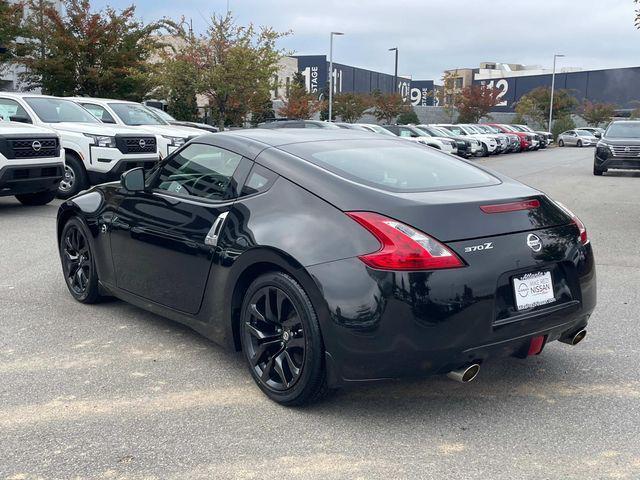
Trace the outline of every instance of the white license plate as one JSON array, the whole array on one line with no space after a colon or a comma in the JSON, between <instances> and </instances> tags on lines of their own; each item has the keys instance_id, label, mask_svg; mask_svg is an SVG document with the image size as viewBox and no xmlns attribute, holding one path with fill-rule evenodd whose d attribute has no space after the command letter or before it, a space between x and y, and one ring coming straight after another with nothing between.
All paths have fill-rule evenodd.
<instances>
[{"instance_id":1,"label":"white license plate","mask_svg":"<svg viewBox=\"0 0 640 480\"><path fill-rule=\"evenodd\" d=\"M551 272L547 271L526 274L522 276L513 278L513 284L517 310L523 310L550 303L555 301Z\"/></svg>"}]
</instances>

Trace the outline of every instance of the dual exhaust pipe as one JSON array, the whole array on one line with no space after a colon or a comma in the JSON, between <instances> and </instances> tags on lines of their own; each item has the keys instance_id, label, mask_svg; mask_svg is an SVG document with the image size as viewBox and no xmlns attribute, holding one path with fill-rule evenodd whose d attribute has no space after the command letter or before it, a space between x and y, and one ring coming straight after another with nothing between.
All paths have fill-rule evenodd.
<instances>
[{"instance_id":1,"label":"dual exhaust pipe","mask_svg":"<svg viewBox=\"0 0 640 480\"><path fill-rule=\"evenodd\" d=\"M560 342L574 346L581 342L585 338L587 334L586 329L581 329L571 334L564 336L559 339Z\"/></svg>"},{"instance_id":2,"label":"dual exhaust pipe","mask_svg":"<svg viewBox=\"0 0 640 480\"><path fill-rule=\"evenodd\" d=\"M447 377L460 383L468 383L476 378L480 370L480 364L475 363L468 366L458 370L451 371L447 373Z\"/></svg>"},{"instance_id":3,"label":"dual exhaust pipe","mask_svg":"<svg viewBox=\"0 0 640 480\"><path fill-rule=\"evenodd\" d=\"M468 383L474 380L477 376L480 370L480 364L474 363L463 368L451 371L447 373L447 377L460 383ZM578 331L560 338L559 341L574 346L581 342L586 337L587 333L586 329L580 329Z\"/></svg>"}]
</instances>

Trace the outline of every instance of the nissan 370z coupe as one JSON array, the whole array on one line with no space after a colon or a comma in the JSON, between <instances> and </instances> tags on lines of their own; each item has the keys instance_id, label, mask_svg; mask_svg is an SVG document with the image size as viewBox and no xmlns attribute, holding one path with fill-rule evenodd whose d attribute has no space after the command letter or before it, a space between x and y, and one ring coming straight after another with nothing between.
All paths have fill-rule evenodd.
<instances>
[{"instance_id":1,"label":"nissan 370z coupe","mask_svg":"<svg viewBox=\"0 0 640 480\"><path fill-rule=\"evenodd\" d=\"M570 211L537 190L428 147L355 130L257 129L199 136L146 172L139 168L124 173L120 182L97 186L63 203L58 211L57 230L64 277L74 299L89 304L108 294L189 326L218 343L242 351L254 380L266 395L284 405L300 405L317 399L330 389L363 381L442 373L463 382L473 379L484 361L493 356L524 356L537 354L553 339L574 345L584 337L588 320L597 300L593 251L584 226Z\"/></svg>"}]
</instances>

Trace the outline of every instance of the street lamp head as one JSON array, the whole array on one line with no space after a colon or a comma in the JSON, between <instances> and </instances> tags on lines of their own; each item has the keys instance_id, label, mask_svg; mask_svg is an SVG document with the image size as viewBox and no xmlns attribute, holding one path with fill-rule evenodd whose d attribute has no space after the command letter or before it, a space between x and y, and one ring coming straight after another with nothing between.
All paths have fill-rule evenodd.
<instances>
[{"instance_id":1,"label":"street lamp head","mask_svg":"<svg viewBox=\"0 0 640 480\"><path fill-rule=\"evenodd\" d=\"M344 35L344 33L342 32L331 32L331 35Z\"/></svg>"},{"instance_id":2,"label":"street lamp head","mask_svg":"<svg viewBox=\"0 0 640 480\"><path fill-rule=\"evenodd\" d=\"M561 57L565 57L565 55L563 54L555 54L554 56L559 58Z\"/></svg>"},{"instance_id":3,"label":"street lamp head","mask_svg":"<svg viewBox=\"0 0 640 480\"><path fill-rule=\"evenodd\" d=\"M398 47L392 47L394 48L390 48L387 50L392 51L397 51L398 49Z\"/></svg>"}]
</instances>

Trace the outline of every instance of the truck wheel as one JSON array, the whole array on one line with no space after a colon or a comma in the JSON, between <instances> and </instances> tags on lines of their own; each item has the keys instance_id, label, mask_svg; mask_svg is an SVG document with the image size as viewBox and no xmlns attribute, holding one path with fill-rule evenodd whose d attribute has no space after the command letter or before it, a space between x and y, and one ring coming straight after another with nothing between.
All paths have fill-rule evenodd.
<instances>
[{"instance_id":1,"label":"truck wheel","mask_svg":"<svg viewBox=\"0 0 640 480\"><path fill-rule=\"evenodd\" d=\"M16 195L16 199L25 205L34 206L38 206L45 205L49 203L54 199L56 195L56 190L52 191L48 191L26 194L22 194Z\"/></svg>"},{"instance_id":2,"label":"truck wheel","mask_svg":"<svg viewBox=\"0 0 640 480\"><path fill-rule=\"evenodd\" d=\"M66 199L75 195L86 188L88 184L86 173L82 164L75 156L67 155L65 159L65 165L64 176L58 187L57 195L59 198Z\"/></svg>"}]
</instances>

